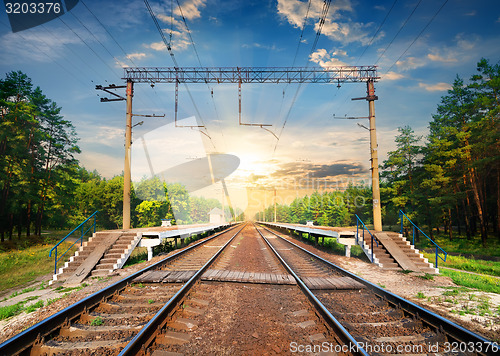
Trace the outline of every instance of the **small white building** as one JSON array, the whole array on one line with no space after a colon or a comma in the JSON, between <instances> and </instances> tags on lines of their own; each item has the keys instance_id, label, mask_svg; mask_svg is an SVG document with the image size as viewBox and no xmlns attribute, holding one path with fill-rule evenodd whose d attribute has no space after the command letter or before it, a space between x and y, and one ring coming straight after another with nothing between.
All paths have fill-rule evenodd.
<instances>
[{"instance_id":1,"label":"small white building","mask_svg":"<svg viewBox=\"0 0 500 356\"><path fill-rule=\"evenodd\" d=\"M218 208L214 208L209 212L210 220L210 224L221 224L225 223L224 219L224 215L222 210Z\"/></svg>"}]
</instances>

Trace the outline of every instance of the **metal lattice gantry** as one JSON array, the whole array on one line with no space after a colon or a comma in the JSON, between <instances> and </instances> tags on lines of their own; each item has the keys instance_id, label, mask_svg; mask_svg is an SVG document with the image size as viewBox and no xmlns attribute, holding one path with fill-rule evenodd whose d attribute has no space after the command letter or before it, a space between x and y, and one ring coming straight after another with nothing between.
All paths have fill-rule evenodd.
<instances>
[{"instance_id":1,"label":"metal lattice gantry","mask_svg":"<svg viewBox=\"0 0 500 356\"><path fill-rule=\"evenodd\" d=\"M381 78L377 76L377 66L369 66L315 67L311 68L305 67L179 67L124 67L124 80L129 80L135 83L250 83L332 83L339 84L349 82L359 82L376 81Z\"/></svg>"}]
</instances>

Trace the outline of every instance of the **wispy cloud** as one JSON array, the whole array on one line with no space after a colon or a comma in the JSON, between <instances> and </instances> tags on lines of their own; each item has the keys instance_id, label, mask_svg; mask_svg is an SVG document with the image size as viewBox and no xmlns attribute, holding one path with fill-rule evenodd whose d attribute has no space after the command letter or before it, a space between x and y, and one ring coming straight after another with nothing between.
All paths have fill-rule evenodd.
<instances>
[{"instance_id":1,"label":"wispy cloud","mask_svg":"<svg viewBox=\"0 0 500 356\"><path fill-rule=\"evenodd\" d=\"M336 66L345 66L348 65L337 57L341 57L346 59L350 58L347 55L346 51L342 50L336 50L330 53L325 49L319 49L310 55L310 60L315 63L319 64L321 67Z\"/></svg>"},{"instance_id":2,"label":"wispy cloud","mask_svg":"<svg viewBox=\"0 0 500 356\"><path fill-rule=\"evenodd\" d=\"M395 71L391 71L385 74L382 74L381 77L384 80L389 80L389 81L402 79L402 78L406 77L403 74L394 72Z\"/></svg>"},{"instance_id":3,"label":"wispy cloud","mask_svg":"<svg viewBox=\"0 0 500 356\"><path fill-rule=\"evenodd\" d=\"M419 83L419 87L425 89L425 90L430 92L441 91L445 91L451 89L451 85L449 83L439 82L441 83L429 84L423 83Z\"/></svg>"},{"instance_id":4,"label":"wispy cloud","mask_svg":"<svg viewBox=\"0 0 500 356\"><path fill-rule=\"evenodd\" d=\"M191 20L202 17L201 16L201 14L200 9L206 6L206 0L186 0L181 4L182 12L182 13L187 20ZM181 16L181 12L179 8L175 6L174 13L175 15L180 16Z\"/></svg>"},{"instance_id":5,"label":"wispy cloud","mask_svg":"<svg viewBox=\"0 0 500 356\"><path fill-rule=\"evenodd\" d=\"M368 43L370 38L368 28L372 25L352 21L344 12L353 13L353 7L350 0L335 1L330 7L329 11L322 28L322 34L333 40L346 44L354 42L360 42L365 45ZM288 21L288 23L297 28L301 28L305 25L304 21L308 5L308 1L290 0L278 0L277 10L279 15ZM311 0L311 3L308 15L308 23L314 23L314 32L317 32L320 23L319 19L322 15L324 1L320 0Z\"/></svg>"},{"instance_id":6,"label":"wispy cloud","mask_svg":"<svg viewBox=\"0 0 500 356\"><path fill-rule=\"evenodd\" d=\"M65 46L69 44L77 44L81 40L73 34L66 31L58 31L57 37L48 32L42 31L29 30L18 33L7 33L0 38L0 48L9 49L0 51L0 60L4 63L17 64L24 59L28 62L49 62L62 56L65 52Z\"/></svg>"},{"instance_id":7,"label":"wispy cloud","mask_svg":"<svg viewBox=\"0 0 500 356\"><path fill-rule=\"evenodd\" d=\"M147 56L146 53L140 52L136 52L138 53L131 53L127 55L127 58L130 59L134 60L135 59L141 59L146 57Z\"/></svg>"},{"instance_id":8,"label":"wispy cloud","mask_svg":"<svg viewBox=\"0 0 500 356\"><path fill-rule=\"evenodd\" d=\"M243 44L242 47L245 48L256 48L263 49L271 51L279 51L283 50L279 48L274 44L270 45L266 45L258 43L254 43L250 44Z\"/></svg>"},{"instance_id":9,"label":"wispy cloud","mask_svg":"<svg viewBox=\"0 0 500 356\"><path fill-rule=\"evenodd\" d=\"M427 56L431 61L435 61L439 62L448 63L457 62L457 59L453 57L444 57L440 55L436 54L429 53Z\"/></svg>"},{"instance_id":10,"label":"wispy cloud","mask_svg":"<svg viewBox=\"0 0 500 356\"><path fill-rule=\"evenodd\" d=\"M422 67L426 65L426 60L422 59L423 58L411 57L407 57L406 59L402 60L396 62L396 64L400 69L405 71L410 70L416 69L420 67Z\"/></svg>"}]
</instances>

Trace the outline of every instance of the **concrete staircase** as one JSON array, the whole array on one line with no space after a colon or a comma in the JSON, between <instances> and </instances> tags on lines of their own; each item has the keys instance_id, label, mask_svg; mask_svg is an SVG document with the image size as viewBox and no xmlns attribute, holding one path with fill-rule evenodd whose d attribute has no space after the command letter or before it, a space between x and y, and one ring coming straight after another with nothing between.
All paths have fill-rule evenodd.
<instances>
[{"instance_id":1,"label":"concrete staircase","mask_svg":"<svg viewBox=\"0 0 500 356\"><path fill-rule=\"evenodd\" d=\"M389 270L401 270L401 268L381 244L378 241L378 247L376 242L377 240L375 236L373 246L374 246L373 257L373 263L382 268ZM358 240L359 245L362 249L367 257L371 260L372 256L371 249L371 236L367 233L365 233L364 241L361 233Z\"/></svg>"},{"instance_id":2,"label":"concrete staircase","mask_svg":"<svg viewBox=\"0 0 500 356\"><path fill-rule=\"evenodd\" d=\"M438 274L439 270L436 268L408 241L401 234L392 232L374 232L374 238L378 243L378 247L374 244L374 263L382 268L389 270L410 270L421 273ZM371 236L366 232L364 242L361 235L359 238L359 243L366 255L371 259Z\"/></svg>"},{"instance_id":3,"label":"concrete staircase","mask_svg":"<svg viewBox=\"0 0 500 356\"><path fill-rule=\"evenodd\" d=\"M54 274L51 284L56 281L65 281L81 274L80 270L87 269L86 276L90 272L93 277L106 276L114 270L121 268L141 239L143 234L132 232L113 231L111 232L100 232L94 233L92 237L80 247L64 266L60 268L57 274ZM96 256L95 251L101 249L103 253Z\"/></svg>"},{"instance_id":4,"label":"concrete staircase","mask_svg":"<svg viewBox=\"0 0 500 356\"><path fill-rule=\"evenodd\" d=\"M122 267L134 249L140 241L142 237L142 233L137 233L127 232L122 234L119 238L104 255L103 257L91 272L91 277L99 277L106 276L113 271Z\"/></svg>"}]
</instances>

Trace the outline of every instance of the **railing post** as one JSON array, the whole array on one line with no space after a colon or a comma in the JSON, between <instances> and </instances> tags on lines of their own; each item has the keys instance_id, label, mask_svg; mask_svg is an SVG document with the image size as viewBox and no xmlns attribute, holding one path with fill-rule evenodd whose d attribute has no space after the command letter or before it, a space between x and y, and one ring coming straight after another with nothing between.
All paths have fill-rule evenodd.
<instances>
[{"instance_id":1,"label":"railing post","mask_svg":"<svg viewBox=\"0 0 500 356\"><path fill-rule=\"evenodd\" d=\"M436 259L435 267L437 270L438 266L438 248L436 245L435 250L435 261Z\"/></svg>"},{"instance_id":2,"label":"railing post","mask_svg":"<svg viewBox=\"0 0 500 356\"><path fill-rule=\"evenodd\" d=\"M56 246L55 253L55 263L54 270L54 274L57 274L57 248Z\"/></svg>"},{"instance_id":3,"label":"railing post","mask_svg":"<svg viewBox=\"0 0 500 356\"><path fill-rule=\"evenodd\" d=\"M372 254L371 259L372 264L374 261L374 257L373 259L374 252L373 247L374 249L373 244L373 236L371 236L371 256Z\"/></svg>"},{"instance_id":4,"label":"railing post","mask_svg":"<svg viewBox=\"0 0 500 356\"><path fill-rule=\"evenodd\" d=\"M403 235L403 219L404 217L401 210L399 212L401 226L400 230L400 234Z\"/></svg>"},{"instance_id":5,"label":"railing post","mask_svg":"<svg viewBox=\"0 0 500 356\"><path fill-rule=\"evenodd\" d=\"M359 245L359 238L358 240L359 234L359 221L356 215L356 223L357 227L356 234L356 244Z\"/></svg>"}]
</instances>

